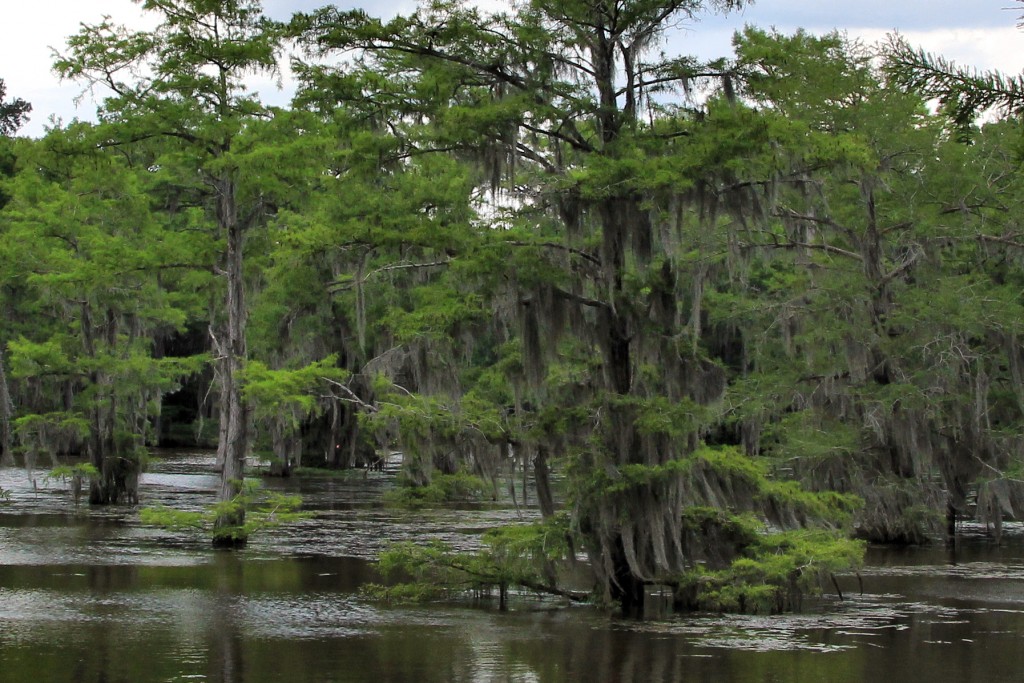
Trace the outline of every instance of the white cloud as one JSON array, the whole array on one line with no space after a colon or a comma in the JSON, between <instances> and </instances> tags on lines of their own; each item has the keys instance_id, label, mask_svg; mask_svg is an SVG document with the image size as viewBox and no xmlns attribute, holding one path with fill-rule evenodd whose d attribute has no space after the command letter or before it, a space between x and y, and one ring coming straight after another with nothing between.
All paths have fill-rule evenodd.
<instances>
[{"instance_id":1,"label":"white cloud","mask_svg":"<svg viewBox=\"0 0 1024 683\"><path fill-rule=\"evenodd\" d=\"M910 42L969 66L984 69L998 69L1015 74L1024 70L1024 34L1014 27L1017 15L1024 12L1024 7L1006 12L1008 0L860 0L856 3L810 2L803 0L762 0L741 13L709 17L687 28L672 41L672 48L707 59L731 55L731 35L745 23L775 27L787 33L800 26L817 33L827 32L837 26L868 43L883 39L888 31L898 27ZM51 113L67 121L74 117L93 119L96 105L87 95L77 109L72 100L83 91L81 84L61 83L51 69L54 49L63 50L66 37L77 32L81 22L95 23L108 14L116 22L136 26L152 25L153 15L143 24L141 8L131 0L11 0L4 9L4 20L0 27L0 77L6 82L8 97L21 97L34 105L31 121L21 132L26 135L40 135ZM312 11L329 0L264 0L267 15L284 20L297 11ZM362 5L371 13L389 15L396 11L409 12L414 0L388 0L384 2L339 3L345 6ZM275 92L271 83L259 83L259 90L269 100L283 104L288 93ZM498 7L507 0L480 0L481 6Z\"/></svg>"},{"instance_id":2,"label":"white cloud","mask_svg":"<svg viewBox=\"0 0 1024 683\"><path fill-rule=\"evenodd\" d=\"M745 21L763 26L774 25L787 30L801 27L818 32L826 32L836 28L863 26L881 30L928 31L956 26L966 28L997 28L1013 26L1019 14L1024 13L1024 7L1007 8L1014 0L859 0L853 2L794 0L761 0L739 13Z\"/></svg>"},{"instance_id":3,"label":"white cloud","mask_svg":"<svg viewBox=\"0 0 1024 683\"><path fill-rule=\"evenodd\" d=\"M911 45L954 61L960 65L982 70L999 70L1009 74L1017 74L1024 71L1024 33L1012 26L990 29L972 29L952 28L904 31L900 33ZM731 39L737 27L715 27L711 30L703 30L700 24L683 33L682 39L673 40L673 46L701 56L706 59L729 56L731 52ZM855 26L842 29L851 39L859 40L867 46L885 42L892 30L875 27L860 27ZM783 32L789 32L789 28L779 28ZM813 31L820 34L828 31Z\"/></svg>"},{"instance_id":4,"label":"white cloud","mask_svg":"<svg viewBox=\"0 0 1024 683\"><path fill-rule=\"evenodd\" d=\"M3 20L0 24L0 79L4 80L9 98L21 98L34 105L30 120L19 134L40 136L51 116L57 116L67 123L74 118L95 120L96 102L87 92L76 107L75 100L84 92L81 84L61 81L53 71L54 53L65 50L67 37L77 33L82 23L97 24L107 15L115 23L137 28L154 27L159 19L157 13L144 12L134 0L8 0L3 11ZM310 12L329 3L329 0L264 0L264 12L273 19L286 20L295 12ZM385 15L413 11L416 0L384 0L343 3L334 3L343 7L364 6L368 12ZM283 105L286 99L269 80L255 81L254 86L270 101Z\"/></svg>"},{"instance_id":5,"label":"white cloud","mask_svg":"<svg viewBox=\"0 0 1024 683\"><path fill-rule=\"evenodd\" d=\"M91 118L95 106L86 98L79 110L74 107L73 100L82 92L82 86L74 83L62 83L52 69L55 53L64 51L67 37L77 33L82 23L99 23L105 15L111 16L114 21L135 26L145 26L141 9L130 0L52 0L29 2L18 0L8 4L3 11L4 18L0 32L0 76L6 84L8 97L20 97L33 105L32 121L21 133L32 135L40 134L49 116L54 113L66 119L74 117Z\"/></svg>"},{"instance_id":6,"label":"white cloud","mask_svg":"<svg viewBox=\"0 0 1024 683\"><path fill-rule=\"evenodd\" d=\"M945 57L961 65L983 70L999 70L1009 74L1020 74L1024 69L1024 33L1012 26L990 29L939 29L923 31L906 31L901 34L911 45ZM884 40L886 32L869 29L861 29L856 32L869 41Z\"/></svg>"}]
</instances>

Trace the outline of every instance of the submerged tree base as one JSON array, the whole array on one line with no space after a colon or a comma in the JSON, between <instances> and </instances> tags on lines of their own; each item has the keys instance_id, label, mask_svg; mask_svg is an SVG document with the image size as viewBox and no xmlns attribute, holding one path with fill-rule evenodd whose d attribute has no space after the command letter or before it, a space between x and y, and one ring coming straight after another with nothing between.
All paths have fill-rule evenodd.
<instances>
[{"instance_id":1,"label":"submerged tree base","mask_svg":"<svg viewBox=\"0 0 1024 683\"><path fill-rule=\"evenodd\" d=\"M248 537L237 537L230 534L223 535L215 535L212 540L212 546L217 549L231 550L238 549L242 549L246 547L248 542Z\"/></svg>"},{"instance_id":2,"label":"submerged tree base","mask_svg":"<svg viewBox=\"0 0 1024 683\"><path fill-rule=\"evenodd\" d=\"M456 502L476 502L484 499L492 488L481 478L464 471L460 471L453 474L434 473L429 484L417 485L409 479L400 478L398 486L384 494L384 500L389 506L407 508L417 508L435 506ZM490 497L494 497L492 492Z\"/></svg>"},{"instance_id":3,"label":"submerged tree base","mask_svg":"<svg viewBox=\"0 0 1024 683\"><path fill-rule=\"evenodd\" d=\"M819 594L837 572L856 570L863 560L864 542L843 537L837 530L804 530L770 533L753 517L699 507L686 515L685 529L721 552L698 562L681 576L636 578L633 599L613 601L629 616L645 617L646 595L652 587L670 588L673 610L749 613L776 613L799 610L804 597ZM386 585L372 584L363 589L369 597L390 602L408 602L498 595L502 607L511 588L575 601L609 604L598 589L588 592L565 588L559 579L576 560L567 517L557 516L544 522L496 529L484 534L484 548L477 552L460 552L439 541L423 547L410 543L397 544L381 554L379 567L383 577L397 579Z\"/></svg>"},{"instance_id":4,"label":"submerged tree base","mask_svg":"<svg viewBox=\"0 0 1024 683\"><path fill-rule=\"evenodd\" d=\"M224 549L236 549L246 547L248 538L254 533L311 517L312 513L300 511L301 499L298 495L287 495L263 489L258 482L247 480L243 484L241 492L229 501L214 504L204 511L181 511L162 506L147 507L140 510L140 521L145 524L181 531L209 533L214 547ZM223 520L237 520L226 525Z\"/></svg>"},{"instance_id":5,"label":"submerged tree base","mask_svg":"<svg viewBox=\"0 0 1024 683\"><path fill-rule=\"evenodd\" d=\"M677 610L770 614L799 611L804 596L819 594L828 580L834 583L833 573L855 569L860 566L864 552L864 542L838 537L828 532L804 530L765 535L759 537L724 569L701 567L686 573L675 587L674 606Z\"/></svg>"},{"instance_id":6,"label":"submerged tree base","mask_svg":"<svg viewBox=\"0 0 1024 683\"><path fill-rule=\"evenodd\" d=\"M412 602L498 593L503 608L510 589L517 588L537 594L553 596L580 603L590 599L590 593L561 587L557 578L557 565L571 554L567 522L565 516L557 516L543 522L492 529L483 535L484 548L477 552L461 552L438 540L425 546L408 543L396 544L380 555L379 571L386 579L396 579L387 585L373 584L364 587L364 593L372 598L393 602Z\"/></svg>"}]
</instances>

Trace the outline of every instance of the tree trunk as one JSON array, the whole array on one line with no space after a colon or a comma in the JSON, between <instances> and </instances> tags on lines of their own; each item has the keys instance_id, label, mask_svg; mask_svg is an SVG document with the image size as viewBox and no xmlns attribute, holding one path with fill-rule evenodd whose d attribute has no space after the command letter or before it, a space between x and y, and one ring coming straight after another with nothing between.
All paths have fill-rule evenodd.
<instances>
[{"instance_id":1,"label":"tree trunk","mask_svg":"<svg viewBox=\"0 0 1024 683\"><path fill-rule=\"evenodd\" d=\"M97 505L112 505L124 502L133 504L138 502L139 461L129 451L130 444L118 444L115 432L117 409L117 403L113 390L111 377L94 370L90 376L90 383L98 392L101 387L107 390L106 398L101 400L99 395L93 398L94 404L90 411L91 431L88 447L90 462L99 472L99 476L90 479L89 503ZM105 330L105 335L94 334L92 310L88 303L82 305L81 329L84 349L90 358L97 358L99 342L110 348L115 348L118 332L117 318L113 311L107 310L104 325L98 329Z\"/></svg>"},{"instance_id":2,"label":"tree trunk","mask_svg":"<svg viewBox=\"0 0 1024 683\"><path fill-rule=\"evenodd\" d=\"M957 509L951 501L947 506L946 523L946 542L949 547L954 548L956 544L956 531Z\"/></svg>"},{"instance_id":3,"label":"tree trunk","mask_svg":"<svg viewBox=\"0 0 1024 683\"><path fill-rule=\"evenodd\" d=\"M238 221L234 180L222 177L216 184L218 192L218 220L225 230L227 241L226 273L227 281L226 309L228 314L226 337L220 349L220 372L222 405L218 454L223 457L218 502L228 502L236 499L242 491L245 461L249 446L249 411L243 396L239 375L246 357L243 253L244 229ZM245 520L245 507L238 505L221 514L215 522L214 545L222 547L245 546L246 539L240 530Z\"/></svg>"},{"instance_id":4,"label":"tree trunk","mask_svg":"<svg viewBox=\"0 0 1024 683\"><path fill-rule=\"evenodd\" d=\"M274 477L287 477L291 475L291 464L289 450L289 443L284 428L278 420L273 420L270 427L271 435L271 448L272 452L268 475Z\"/></svg>"},{"instance_id":5,"label":"tree trunk","mask_svg":"<svg viewBox=\"0 0 1024 683\"><path fill-rule=\"evenodd\" d=\"M0 465L14 465L12 446L11 422L13 410L13 404L10 394L5 371L5 363L2 349L0 349L0 450Z\"/></svg>"},{"instance_id":6,"label":"tree trunk","mask_svg":"<svg viewBox=\"0 0 1024 683\"><path fill-rule=\"evenodd\" d=\"M139 461L131 451L132 443L119 443L115 431L116 402L111 395L108 405L99 405L92 412L92 434L89 444L90 463L100 472L99 476L90 479L89 503L97 505L115 505L121 503L134 504L138 503L138 488L141 469Z\"/></svg>"},{"instance_id":7,"label":"tree trunk","mask_svg":"<svg viewBox=\"0 0 1024 683\"><path fill-rule=\"evenodd\" d=\"M622 537L618 536L615 540L611 559L614 570L611 582L611 598L621 604L623 615L633 617L643 615L644 599L644 584L642 580L634 575L628 563Z\"/></svg>"},{"instance_id":8,"label":"tree trunk","mask_svg":"<svg viewBox=\"0 0 1024 683\"><path fill-rule=\"evenodd\" d=\"M152 430L152 440L144 445L151 445L155 446L159 444L163 430L163 422L162 418L163 406L163 394L158 402L158 406L156 414L150 418L150 422ZM162 359L166 356L165 345L165 338L163 333L158 333L153 340L153 359Z\"/></svg>"},{"instance_id":9,"label":"tree trunk","mask_svg":"<svg viewBox=\"0 0 1024 683\"><path fill-rule=\"evenodd\" d=\"M542 516L545 520L551 517L555 514L555 508L550 481L550 470L547 461L547 449L543 446L538 446L533 462L535 479L539 504Z\"/></svg>"},{"instance_id":10,"label":"tree trunk","mask_svg":"<svg viewBox=\"0 0 1024 683\"><path fill-rule=\"evenodd\" d=\"M336 401L332 408L329 446L331 455L329 466L333 468L347 469L355 467L355 444L347 437L352 435L348 427L349 413Z\"/></svg>"},{"instance_id":11,"label":"tree trunk","mask_svg":"<svg viewBox=\"0 0 1024 683\"><path fill-rule=\"evenodd\" d=\"M330 448L331 456L328 462L328 467L340 469L349 469L357 467L361 461L369 465L364 450L360 448L358 424L356 411L336 402L332 407L330 434Z\"/></svg>"}]
</instances>

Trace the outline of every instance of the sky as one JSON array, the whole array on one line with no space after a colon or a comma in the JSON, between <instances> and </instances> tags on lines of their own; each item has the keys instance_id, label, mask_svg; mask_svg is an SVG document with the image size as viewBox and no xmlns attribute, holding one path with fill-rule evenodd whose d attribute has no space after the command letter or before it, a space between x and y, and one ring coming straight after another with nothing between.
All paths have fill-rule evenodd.
<instances>
[{"instance_id":1,"label":"sky","mask_svg":"<svg viewBox=\"0 0 1024 683\"><path fill-rule=\"evenodd\" d=\"M1024 72L1024 31L1015 26L1024 8L1014 0L765 0L759 0L742 11L723 16L706 16L696 23L684 25L672 40L672 46L706 60L731 55L731 35L747 23L788 33L801 27L816 34L839 29L869 45L898 30L911 43L970 67L1014 74ZM33 104L31 119L19 134L39 137L54 116L66 123L74 118L95 119L96 102L87 93L76 106L75 101L82 92L82 85L61 81L52 71L54 52L63 52L66 37L77 32L81 23L97 23L107 14L116 22L141 28L154 25L132 0L8 0L0 27L0 77L7 85L7 98L19 97ZM309 11L328 3L324 0L263 0L264 11L273 18L286 19L295 11ZM410 12L415 6L414 0L389 0L361 4L369 13L384 16ZM288 101L288 91L278 92L267 82L259 88L265 101L281 105ZM353 7L358 3L342 2L338 6Z\"/></svg>"}]
</instances>

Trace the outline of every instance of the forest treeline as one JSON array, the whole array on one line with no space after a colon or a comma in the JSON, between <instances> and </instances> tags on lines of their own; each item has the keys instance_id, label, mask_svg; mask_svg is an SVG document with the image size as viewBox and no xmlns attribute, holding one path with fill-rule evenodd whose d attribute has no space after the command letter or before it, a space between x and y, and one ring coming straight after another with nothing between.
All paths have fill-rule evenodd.
<instances>
[{"instance_id":1,"label":"forest treeline","mask_svg":"<svg viewBox=\"0 0 1024 683\"><path fill-rule=\"evenodd\" d=\"M1021 132L1014 79L962 72L901 42L871 49L843 37L747 28L734 37L734 55L708 63L662 52L667 31L708 11L730 11L743 3L729 0L536 0L496 15L444 0L390 20L331 7L281 23L268 20L255 0L143 0L160 25L142 33L101 21L70 37L54 68L103 98L98 122L55 125L39 140L13 137L29 105L14 99L0 108L0 304L0 406L4 457L42 466L78 454L92 462L91 503L134 502L147 447L159 444L217 444L224 502L241 494L245 457L255 449L270 451L280 467L367 467L390 448L403 452L404 478L420 487L445 474L533 478L544 522L491 534L489 554L462 565L435 548L407 554L423 568L473 572L494 582L559 592L559 564L585 553L600 597L636 607L649 584L672 585L682 605L728 609L785 609L815 580L859 563L862 540L906 543L943 538L964 517L993 526L1023 512L1024 333ZM290 107L269 107L245 89L251 74L279 75L287 47L300 86ZM220 528L239 528L244 509L224 511Z\"/></svg>"}]
</instances>

